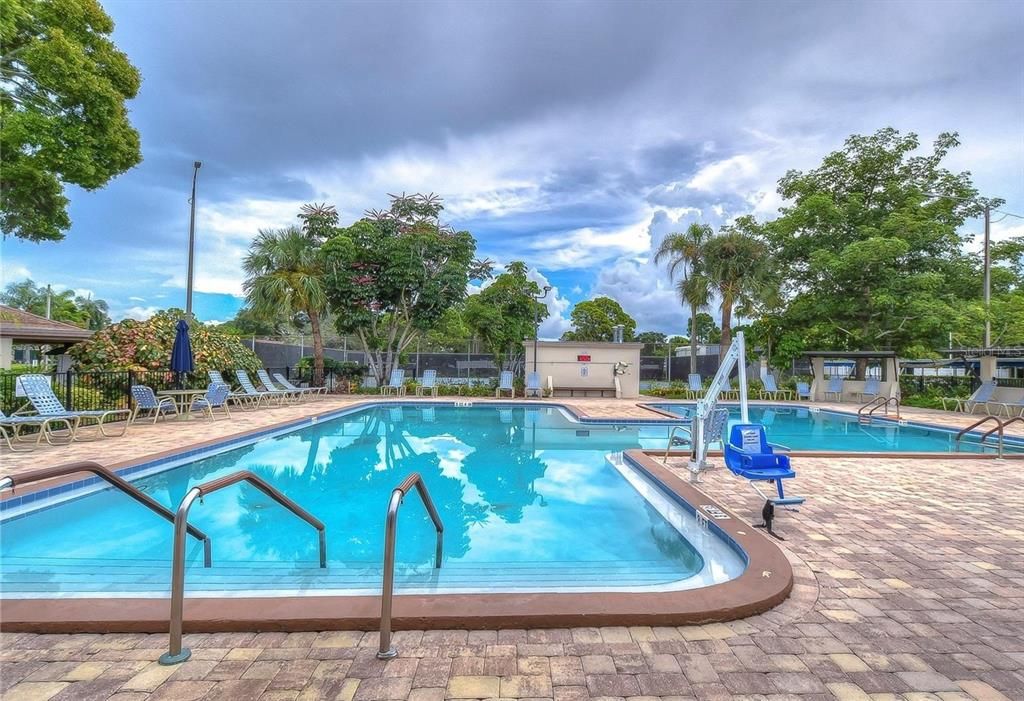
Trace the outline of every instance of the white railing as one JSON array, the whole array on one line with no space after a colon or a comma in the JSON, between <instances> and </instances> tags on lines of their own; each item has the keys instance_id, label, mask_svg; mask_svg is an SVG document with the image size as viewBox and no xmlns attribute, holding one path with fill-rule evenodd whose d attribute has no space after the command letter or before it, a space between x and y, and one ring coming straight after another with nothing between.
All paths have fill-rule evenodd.
<instances>
[{"instance_id":1,"label":"white railing","mask_svg":"<svg viewBox=\"0 0 1024 701\"><path fill-rule=\"evenodd\" d=\"M745 343L744 334L741 330L736 335L721 362L718 370L703 397L698 400L693 418L691 431L692 441L691 457L688 465L691 475L691 481L697 482L701 472L707 468L706 461L707 449L710 442L705 434L705 419L715 410L721 392L729 387L729 377L733 367L738 367L739 392L741 413L741 420L744 424L749 422L746 370Z\"/></svg>"}]
</instances>

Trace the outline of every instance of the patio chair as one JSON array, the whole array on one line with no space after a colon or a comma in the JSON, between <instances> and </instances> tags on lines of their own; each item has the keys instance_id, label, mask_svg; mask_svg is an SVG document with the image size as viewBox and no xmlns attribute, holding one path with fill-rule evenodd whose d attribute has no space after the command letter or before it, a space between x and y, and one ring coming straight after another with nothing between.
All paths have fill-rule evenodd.
<instances>
[{"instance_id":1,"label":"patio chair","mask_svg":"<svg viewBox=\"0 0 1024 701\"><path fill-rule=\"evenodd\" d=\"M8 416L0 410L0 433L12 452L27 452L30 448L15 447L16 443L22 442L21 428L26 426L38 428L32 448L38 447L44 436L49 444L56 445L53 440L52 424L64 424L64 435L59 437L63 437L70 441L77 426L78 419L71 417L52 416L48 417L40 416Z\"/></svg>"},{"instance_id":2,"label":"patio chair","mask_svg":"<svg viewBox=\"0 0 1024 701\"><path fill-rule=\"evenodd\" d=\"M538 398L543 398L544 394L539 373L537 372L529 372L526 377L524 392L524 397L528 397L532 396Z\"/></svg>"},{"instance_id":3,"label":"patio chair","mask_svg":"<svg viewBox=\"0 0 1024 701\"><path fill-rule=\"evenodd\" d=\"M128 409L72 411L67 410L54 393L46 376L37 374L18 376L22 387L30 403L39 416L56 417L77 417L78 421L74 426L71 436L71 440L92 440L100 436L107 437L123 436L129 427L132 411ZM122 416L124 420L124 425L119 433L107 433L105 426L108 418ZM96 429L99 435L84 437L79 436L81 428L86 428L84 424L86 420L92 422L87 427Z\"/></svg>"},{"instance_id":4,"label":"patio chair","mask_svg":"<svg viewBox=\"0 0 1024 701\"><path fill-rule=\"evenodd\" d=\"M424 371L421 381L417 385L415 391L416 396L424 396L427 392L433 397L438 397L438 388L436 384L436 370L429 369Z\"/></svg>"},{"instance_id":5,"label":"patio chair","mask_svg":"<svg viewBox=\"0 0 1024 701\"><path fill-rule=\"evenodd\" d=\"M688 376L687 398L698 399L703 395L703 389L702 378L699 373L690 373Z\"/></svg>"},{"instance_id":6,"label":"patio chair","mask_svg":"<svg viewBox=\"0 0 1024 701\"><path fill-rule=\"evenodd\" d=\"M1024 417L1024 395L1014 400L1004 402L996 401L990 401L986 402L986 409L989 414L998 415L1005 413L1007 418L1020 417ZM991 410L993 406L997 408L996 411Z\"/></svg>"},{"instance_id":7,"label":"patio chair","mask_svg":"<svg viewBox=\"0 0 1024 701\"><path fill-rule=\"evenodd\" d=\"M160 417L171 414L178 415L178 409L172 397L157 397L153 389L145 385L132 385L130 389L134 404L134 408L130 420L133 424L141 412L149 412L155 425Z\"/></svg>"},{"instance_id":8,"label":"patio chair","mask_svg":"<svg viewBox=\"0 0 1024 701\"><path fill-rule=\"evenodd\" d=\"M277 382L277 384L286 389L303 392L315 396L325 396L328 388L325 386L318 386L300 387L293 384L281 373L274 373L273 377Z\"/></svg>"},{"instance_id":9,"label":"patio chair","mask_svg":"<svg viewBox=\"0 0 1024 701\"><path fill-rule=\"evenodd\" d=\"M829 399L830 395L835 395L836 401L841 402L843 392L844 378L840 376L834 376L830 378L825 394L826 400Z\"/></svg>"},{"instance_id":10,"label":"patio chair","mask_svg":"<svg viewBox=\"0 0 1024 701\"><path fill-rule=\"evenodd\" d=\"M797 475L792 469L789 457L783 453L788 451L787 447L768 443L763 425L758 424L737 424L731 428L729 440L724 447L724 459L729 470L737 476L747 479L752 487L765 501L762 511L763 523L754 526L764 528L773 536L782 539L773 529L773 523L776 507L793 507L803 503L805 499L801 497L785 497L783 480L793 478ZM777 496L766 495L757 485L758 482L767 482L775 485Z\"/></svg>"},{"instance_id":11,"label":"patio chair","mask_svg":"<svg viewBox=\"0 0 1024 701\"><path fill-rule=\"evenodd\" d=\"M768 398L774 400L792 400L792 391L787 389L780 389L777 384L775 377L771 373L767 373L763 379L763 388L760 393L761 400Z\"/></svg>"},{"instance_id":12,"label":"patio chair","mask_svg":"<svg viewBox=\"0 0 1024 701\"><path fill-rule=\"evenodd\" d=\"M515 398L515 391L513 383L513 373L510 371L502 371L500 374L499 384L495 391L495 397L500 398L503 392L510 392L510 398Z\"/></svg>"},{"instance_id":13,"label":"patio chair","mask_svg":"<svg viewBox=\"0 0 1024 701\"><path fill-rule=\"evenodd\" d=\"M734 400L738 401L740 398L740 393L732 377L728 377L726 383L720 393L720 398L726 400Z\"/></svg>"},{"instance_id":14,"label":"patio chair","mask_svg":"<svg viewBox=\"0 0 1024 701\"><path fill-rule=\"evenodd\" d=\"M401 368L394 368L391 373L388 385L381 386L380 391L381 395L390 395L394 394L397 398L406 395L406 389L404 384L405 370Z\"/></svg>"},{"instance_id":15,"label":"patio chair","mask_svg":"<svg viewBox=\"0 0 1024 701\"><path fill-rule=\"evenodd\" d=\"M260 403L259 399L243 392L235 392L231 387L230 383L226 382L220 370L207 370L211 384L223 384L229 386L229 392L228 399L244 407L253 408L258 407Z\"/></svg>"},{"instance_id":16,"label":"patio chair","mask_svg":"<svg viewBox=\"0 0 1024 701\"><path fill-rule=\"evenodd\" d=\"M804 400L811 401L812 399L810 385L806 382L796 382L796 396L797 400Z\"/></svg>"},{"instance_id":17,"label":"patio chair","mask_svg":"<svg viewBox=\"0 0 1024 701\"><path fill-rule=\"evenodd\" d=\"M286 399L293 395L283 390L272 390L266 389L262 391L257 389L250 379L246 370L238 368L234 370L235 375L243 392L247 395L256 399L258 405L263 400L267 400L276 399L280 406Z\"/></svg>"},{"instance_id":18,"label":"patio chair","mask_svg":"<svg viewBox=\"0 0 1024 701\"><path fill-rule=\"evenodd\" d=\"M947 401L955 402L954 411L960 411L968 413L973 413L978 406L983 406L987 412L989 409L988 405L992 400L992 396L997 387L996 380L993 379L988 382L984 383L968 398L941 398L943 409L946 410L947 405Z\"/></svg>"},{"instance_id":19,"label":"patio chair","mask_svg":"<svg viewBox=\"0 0 1024 701\"><path fill-rule=\"evenodd\" d=\"M215 420L214 409L222 409L227 417L231 417L228 405L228 401L230 393L230 389L228 385L223 383L211 383L208 387L206 394L193 400L190 411L199 411L203 413L212 420Z\"/></svg>"},{"instance_id":20,"label":"patio chair","mask_svg":"<svg viewBox=\"0 0 1024 701\"><path fill-rule=\"evenodd\" d=\"M865 397L872 398L880 396L880 380L877 378L868 378L865 383L863 390L858 393L861 402L865 401Z\"/></svg>"},{"instance_id":21,"label":"patio chair","mask_svg":"<svg viewBox=\"0 0 1024 701\"><path fill-rule=\"evenodd\" d=\"M268 372L263 368L257 369L257 376L264 388L268 391L285 393L285 396L295 399L297 401L301 399L305 393L303 390L296 388L278 387L271 379Z\"/></svg>"}]
</instances>

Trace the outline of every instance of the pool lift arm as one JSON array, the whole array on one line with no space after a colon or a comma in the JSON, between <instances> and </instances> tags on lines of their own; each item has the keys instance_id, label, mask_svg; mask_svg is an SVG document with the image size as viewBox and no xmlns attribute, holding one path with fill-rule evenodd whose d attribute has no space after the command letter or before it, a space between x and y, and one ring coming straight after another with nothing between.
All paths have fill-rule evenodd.
<instances>
[{"instance_id":1,"label":"pool lift arm","mask_svg":"<svg viewBox=\"0 0 1024 701\"><path fill-rule=\"evenodd\" d=\"M728 387L729 377L734 367L738 370L741 422L749 423L748 399L745 358L745 339L743 331L739 331L728 348L713 379L703 397L699 399L695 408L691 426L691 453L688 465L690 472L690 481L695 483L700 481L700 473L707 469L707 454L710 443L722 437L706 435L708 425L707 418L715 412L721 392Z\"/></svg>"}]
</instances>

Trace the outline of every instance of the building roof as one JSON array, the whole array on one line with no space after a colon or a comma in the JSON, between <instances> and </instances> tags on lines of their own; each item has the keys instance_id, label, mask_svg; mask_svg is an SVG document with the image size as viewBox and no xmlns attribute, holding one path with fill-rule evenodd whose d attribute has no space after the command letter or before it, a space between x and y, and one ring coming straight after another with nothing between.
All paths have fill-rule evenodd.
<instances>
[{"instance_id":1,"label":"building roof","mask_svg":"<svg viewBox=\"0 0 1024 701\"><path fill-rule=\"evenodd\" d=\"M49 319L29 312L0 304L0 337L9 338L18 343L50 344L65 343L72 343L88 339L93 335L93 331L66 323Z\"/></svg>"},{"instance_id":2,"label":"building roof","mask_svg":"<svg viewBox=\"0 0 1024 701\"><path fill-rule=\"evenodd\" d=\"M874 351L806 351L803 355L810 357L817 357L837 359L852 359L865 358L869 359L888 358L892 358L897 356L896 352L892 350L878 350Z\"/></svg>"}]
</instances>

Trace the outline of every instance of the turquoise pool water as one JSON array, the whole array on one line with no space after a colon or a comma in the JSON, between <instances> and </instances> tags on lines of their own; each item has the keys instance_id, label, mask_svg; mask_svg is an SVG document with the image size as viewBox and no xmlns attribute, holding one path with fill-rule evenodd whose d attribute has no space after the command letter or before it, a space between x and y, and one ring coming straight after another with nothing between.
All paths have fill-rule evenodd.
<instances>
[{"instance_id":1,"label":"turquoise pool water","mask_svg":"<svg viewBox=\"0 0 1024 701\"><path fill-rule=\"evenodd\" d=\"M583 425L556 407L459 407L421 404L363 409L211 455L153 467L154 472L132 481L172 511L191 486L242 469L252 470L326 523L329 567L317 567L316 531L251 486L238 485L213 494L191 508L190 522L212 537L214 567L201 567L201 547L190 538L187 589L190 596L229 591L278 593L379 592L384 516L391 490L410 472L421 473L444 521L444 564L438 571L431 566L436 536L422 503L411 493L400 511L397 554L399 591L559 591L697 587L729 579L743 572L744 557L622 459L622 450L666 445L667 425ZM54 504L34 503L6 510L0 531L0 583L4 596L79 595L108 592L148 596L164 595L169 587L171 525L118 492L95 487L92 493Z\"/></svg>"},{"instance_id":2,"label":"turquoise pool water","mask_svg":"<svg viewBox=\"0 0 1024 701\"><path fill-rule=\"evenodd\" d=\"M769 441L784 445L794 450L805 450L851 452L920 452L957 453L956 430L913 424L901 425L894 421L877 420L869 424L860 423L856 415L837 412L782 405L771 406L751 405L749 409L750 422L764 424ZM967 453L994 453L996 449L995 440L990 438L983 447L979 442L979 434L967 435L960 445L960 451ZM694 403L654 403L647 405L683 418L693 413ZM1007 439L1005 452L1024 452L1024 447L1019 440ZM739 406L730 406L730 426L740 421Z\"/></svg>"}]
</instances>

